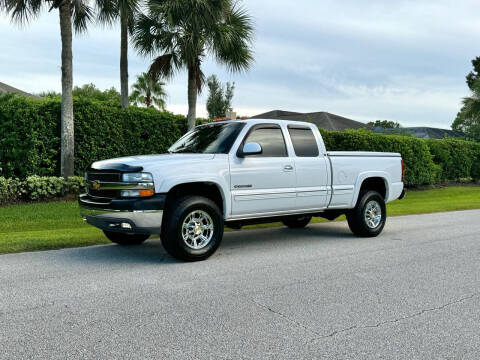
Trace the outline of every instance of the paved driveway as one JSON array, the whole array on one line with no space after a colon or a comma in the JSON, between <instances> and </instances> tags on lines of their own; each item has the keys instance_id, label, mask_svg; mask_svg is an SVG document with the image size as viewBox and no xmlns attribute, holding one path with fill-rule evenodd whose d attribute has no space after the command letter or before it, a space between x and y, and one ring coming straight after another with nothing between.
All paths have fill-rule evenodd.
<instances>
[{"instance_id":1,"label":"paved driveway","mask_svg":"<svg viewBox=\"0 0 480 360\"><path fill-rule=\"evenodd\" d=\"M373 239L362 239L352 236L345 222L312 225L302 231L280 228L229 233L218 252L207 261L196 263L181 263L166 255L158 240L151 240L139 247L105 246L0 256L0 359L42 358L193 359L249 358L264 359L317 359L321 358L370 359L375 358L422 359L479 359L480 352L480 211L463 211L428 215L389 218L383 235Z\"/></svg>"}]
</instances>

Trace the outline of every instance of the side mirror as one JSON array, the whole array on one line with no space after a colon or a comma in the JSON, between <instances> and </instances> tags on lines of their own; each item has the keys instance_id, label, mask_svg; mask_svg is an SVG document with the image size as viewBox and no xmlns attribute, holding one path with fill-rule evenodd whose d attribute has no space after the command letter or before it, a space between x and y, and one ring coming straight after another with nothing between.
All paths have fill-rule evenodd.
<instances>
[{"instance_id":1,"label":"side mirror","mask_svg":"<svg viewBox=\"0 0 480 360\"><path fill-rule=\"evenodd\" d=\"M260 154L262 153L262 150L261 145L255 142L250 142L252 143L246 143L243 147L242 151L240 155L243 157L244 156Z\"/></svg>"}]
</instances>

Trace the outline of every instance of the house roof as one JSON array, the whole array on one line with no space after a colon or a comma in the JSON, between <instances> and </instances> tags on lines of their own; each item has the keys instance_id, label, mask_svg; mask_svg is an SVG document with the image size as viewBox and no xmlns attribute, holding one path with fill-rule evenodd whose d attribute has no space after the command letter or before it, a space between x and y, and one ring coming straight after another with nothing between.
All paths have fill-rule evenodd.
<instances>
[{"instance_id":1,"label":"house roof","mask_svg":"<svg viewBox=\"0 0 480 360\"><path fill-rule=\"evenodd\" d=\"M22 96L27 97L38 98L38 96L34 95L28 93L13 87L4 83L0 82L0 94L7 93L13 93L18 94Z\"/></svg>"},{"instance_id":2,"label":"house roof","mask_svg":"<svg viewBox=\"0 0 480 360\"><path fill-rule=\"evenodd\" d=\"M279 110L273 110L265 113L256 115L250 118L257 119L272 119L281 120L304 121L312 123L318 127L323 129L330 130L342 131L346 129L353 129L364 128L366 124L340 116L326 112L317 112L303 113Z\"/></svg>"}]
</instances>

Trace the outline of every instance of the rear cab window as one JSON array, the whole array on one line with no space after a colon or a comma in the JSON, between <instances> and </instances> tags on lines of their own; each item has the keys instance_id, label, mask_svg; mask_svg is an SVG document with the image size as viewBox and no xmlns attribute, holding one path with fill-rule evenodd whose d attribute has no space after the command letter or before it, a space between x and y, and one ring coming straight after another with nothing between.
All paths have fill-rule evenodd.
<instances>
[{"instance_id":1,"label":"rear cab window","mask_svg":"<svg viewBox=\"0 0 480 360\"><path fill-rule=\"evenodd\" d=\"M298 157L317 157L319 154L318 144L311 128L302 126L288 125L288 130L294 149L295 155Z\"/></svg>"}]
</instances>

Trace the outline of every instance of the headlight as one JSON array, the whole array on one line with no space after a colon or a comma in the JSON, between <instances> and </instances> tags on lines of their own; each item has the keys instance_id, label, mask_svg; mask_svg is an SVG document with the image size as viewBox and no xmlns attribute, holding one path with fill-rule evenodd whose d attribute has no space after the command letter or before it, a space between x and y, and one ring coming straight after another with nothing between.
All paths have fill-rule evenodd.
<instances>
[{"instance_id":1,"label":"headlight","mask_svg":"<svg viewBox=\"0 0 480 360\"><path fill-rule=\"evenodd\" d=\"M124 173L122 176L122 181L125 182L153 182L153 178L152 174L148 173Z\"/></svg>"}]
</instances>

